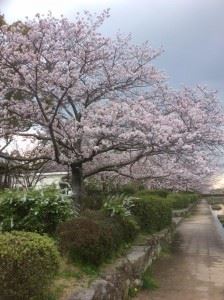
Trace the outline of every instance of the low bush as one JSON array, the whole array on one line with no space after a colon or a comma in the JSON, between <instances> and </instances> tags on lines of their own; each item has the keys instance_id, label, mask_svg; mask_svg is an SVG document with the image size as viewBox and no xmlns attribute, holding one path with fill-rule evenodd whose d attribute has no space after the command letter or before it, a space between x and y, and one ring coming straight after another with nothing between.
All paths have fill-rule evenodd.
<instances>
[{"instance_id":1,"label":"low bush","mask_svg":"<svg viewBox=\"0 0 224 300\"><path fill-rule=\"evenodd\" d=\"M64 254L68 253L70 257L74 260L80 260L84 262L89 264L98 265L104 261L106 257L108 257L111 251L112 243L112 238L110 232L107 232L107 235L105 235L105 230L98 225L94 220L89 219L85 217L81 217L66 222L60 225L58 231L60 246L61 249Z\"/></svg>"},{"instance_id":2,"label":"low bush","mask_svg":"<svg viewBox=\"0 0 224 300\"><path fill-rule=\"evenodd\" d=\"M158 284L152 275L151 269L149 268L148 268L143 275L142 280L142 289L147 290L154 290L160 287L159 286Z\"/></svg>"},{"instance_id":3,"label":"low bush","mask_svg":"<svg viewBox=\"0 0 224 300\"><path fill-rule=\"evenodd\" d=\"M127 196L131 196L135 194L140 191L144 190L144 186L143 185L138 183L139 182L134 182L120 185L116 182L115 184L111 179L106 181L101 181L96 179L92 179L85 182L84 187L84 191L82 199L82 209L100 210L102 208L106 198L123 194Z\"/></svg>"},{"instance_id":4,"label":"low bush","mask_svg":"<svg viewBox=\"0 0 224 300\"><path fill-rule=\"evenodd\" d=\"M54 233L58 224L66 220L73 215L71 200L67 195L61 194L55 187L49 187L44 189L38 190L31 189L27 191L9 190L4 191L0 196L0 226L3 231L19 230L36 232L41 233L47 233L51 234Z\"/></svg>"},{"instance_id":5,"label":"low bush","mask_svg":"<svg viewBox=\"0 0 224 300\"><path fill-rule=\"evenodd\" d=\"M116 194L117 192L126 194L127 195L133 195L140 191L143 191L144 190L144 186L140 184L135 182L130 182L132 183L129 183L118 186L116 190L115 189Z\"/></svg>"},{"instance_id":6,"label":"low bush","mask_svg":"<svg viewBox=\"0 0 224 300\"><path fill-rule=\"evenodd\" d=\"M88 263L97 266L112 256L113 253L118 250L121 245L132 241L136 236L138 232L138 228L134 222L128 219L124 219L118 216L111 217L100 211L93 211L87 210L81 217L71 220L59 225L57 232L58 234L60 247L63 253L67 253L75 261L79 260L85 263Z\"/></svg>"},{"instance_id":7,"label":"low bush","mask_svg":"<svg viewBox=\"0 0 224 300\"><path fill-rule=\"evenodd\" d=\"M95 210L99 210L102 208L104 200L106 196L102 191L88 190L89 191L85 191L84 195L82 198L82 210L89 209Z\"/></svg>"},{"instance_id":8,"label":"low bush","mask_svg":"<svg viewBox=\"0 0 224 300\"><path fill-rule=\"evenodd\" d=\"M163 198L156 196L148 196L147 195L139 197L139 199L135 200L135 204L132 209L132 212L141 228L144 232L151 233L161 230L170 225L171 225L172 219L172 211L170 202L165 199L167 198Z\"/></svg>"},{"instance_id":9,"label":"low bush","mask_svg":"<svg viewBox=\"0 0 224 300\"><path fill-rule=\"evenodd\" d=\"M33 299L43 299L43 294L51 280L57 272L59 265L59 255L53 241L49 238L36 233L24 232L18 232L13 232L0 234L0 299L28 300Z\"/></svg>"},{"instance_id":10,"label":"low bush","mask_svg":"<svg viewBox=\"0 0 224 300\"><path fill-rule=\"evenodd\" d=\"M121 216L117 215L116 215L112 217L104 211L99 211L88 210L84 211L83 216L87 217L89 219L94 220L94 222L98 224L100 228L103 228L108 234L108 236L112 236L112 240L113 244L111 246L111 253L118 250L119 248L123 243L132 241L136 236L138 232L138 228L135 222L130 218L122 218Z\"/></svg>"},{"instance_id":11,"label":"low bush","mask_svg":"<svg viewBox=\"0 0 224 300\"><path fill-rule=\"evenodd\" d=\"M168 200L169 200L171 204L173 209L183 209L187 208L190 204L196 201L197 201L198 197L196 194L192 193L184 193L178 192L180 193L172 193L168 194L167 199Z\"/></svg>"},{"instance_id":12,"label":"low bush","mask_svg":"<svg viewBox=\"0 0 224 300\"><path fill-rule=\"evenodd\" d=\"M119 217L125 218L131 215L131 209L134 205L134 201L136 198L132 196L121 193L123 194L117 194L106 197L105 202L104 200L103 210L106 212L112 217L116 215L117 216L121 216Z\"/></svg>"},{"instance_id":13,"label":"low bush","mask_svg":"<svg viewBox=\"0 0 224 300\"><path fill-rule=\"evenodd\" d=\"M150 190L144 189L139 191L134 195L141 197L155 197L153 196L157 197L159 197L166 198L169 193L169 191L165 190Z\"/></svg>"},{"instance_id":14,"label":"low bush","mask_svg":"<svg viewBox=\"0 0 224 300\"><path fill-rule=\"evenodd\" d=\"M89 209L93 210L97 210L101 209L102 205L107 193L103 188L102 183L101 181L95 179L90 179L84 182L84 183L82 199L81 203L82 207L82 210Z\"/></svg>"}]
</instances>

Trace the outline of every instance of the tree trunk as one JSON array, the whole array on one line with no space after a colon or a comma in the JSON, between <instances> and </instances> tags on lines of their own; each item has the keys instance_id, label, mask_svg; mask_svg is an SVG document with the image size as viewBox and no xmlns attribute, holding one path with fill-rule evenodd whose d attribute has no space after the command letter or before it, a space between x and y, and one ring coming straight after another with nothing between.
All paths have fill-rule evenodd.
<instances>
[{"instance_id":1,"label":"tree trunk","mask_svg":"<svg viewBox=\"0 0 224 300\"><path fill-rule=\"evenodd\" d=\"M73 197L74 201L74 205L77 204L81 206L82 188L83 182L82 165L83 164L71 164L72 177L71 182Z\"/></svg>"}]
</instances>

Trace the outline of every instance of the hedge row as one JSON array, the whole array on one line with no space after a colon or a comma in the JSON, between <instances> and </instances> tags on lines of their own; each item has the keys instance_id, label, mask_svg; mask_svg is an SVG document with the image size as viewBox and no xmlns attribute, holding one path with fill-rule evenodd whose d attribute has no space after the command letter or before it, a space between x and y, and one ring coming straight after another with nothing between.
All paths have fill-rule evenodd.
<instances>
[{"instance_id":1,"label":"hedge row","mask_svg":"<svg viewBox=\"0 0 224 300\"><path fill-rule=\"evenodd\" d=\"M188 206L196 201L197 201L198 197L199 196L193 193L170 193L169 195L168 193L167 200L169 200L170 201L173 209L184 209L188 207Z\"/></svg>"},{"instance_id":2,"label":"hedge row","mask_svg":"<svg viewBox=\"0 0 224 300\"><path fill-rule=\"evenodd\" d=\"M118 216L110 217L102 212L87 211L81 217L70 220L60 225L57 232L59 239L60 248L63 254L67 254L75 261L80 261L97 266L112 256L114 252L118 250L122 244L132 242L138 233L138 228L135 222L129 218L125 219Z\"/></svg>"},{"instance_id":3,"label":"hedge row","mask_svg":"<svg viewBox=\"0 0 224 300\"><path fill-rule=\"evenodd\" d=\"M163 198L157 196L145 195L135 200L135 204L133 208L132 207L132 212L141 228L142 231L149 233L151 233L162 230L166 227L171 225L172 219L172 206L170 202Z\"/></svg>"},{"instance_id":4,"label":"hedge row","mask_svg":"<svg viewBox=\"0 0 224 300\"><path fill-rule=\"evenodd\" d=\"M67 196L60 193L57 189L51 187L41 190L35 190L31 189L27 192L15 190L7 190L1 193L0 194L0 230L4 231L19 230L43 233L54 234L57 227L61 222L63 222L72 217L73 213L72 208L71 201ZM150 219L147 229L152 224L151 232L153 231L168 224L166 220L170 215L170 210L169 205L164 203L161 199L166 199L171 205L173 209L181 209L185 208L198 198L195 194L187 193L169 193L166 190L152 191L141 189L137 190L136 186L125 185L121 191L128 195L133 195L142 200L142 203L137 202L137 208L134 210L136 214L142 214L141 212L137 213L137 210L144 210L143 207L147 207L147 213L145 212L143 217L137 216L137 220L142 224L141 218ZM85 207L92 209L101 209L107 195L100 193L91 193L86 195L83 200ZM157 203L152 202L147 203L146 199L154 199L158 200ZM153 224L157 222L162 222L158 227ZM158 221L153 221L157 218L157 214L159 217ZM163 211L167 209L167 214ZM161 219L161 214L165 220Z\"/></svg>"},{"instance_id":5,"label":"hedge row","mask_svg":"<svg viewBox=\"0 0 224 300\"><path fill-rule=\"evenodd\" d=\"M195 193L191 192L172 192L165 190L154 190L156 191L150 190L144 190L137 192L135 195L138 197L143 198L147 197L152 198L164 198L170 201L173 209L180 209L188 207L190 204L198 200L199 195Z\"/></svg>"},{"instance_id":6,"label":"hedge row","mask_svg":"<svg viewBox=\"0 0 224 300\"><path fill-rule=\"evenodd\" d=\"M6 300L7 299L22 300L39 299L43 299L43 295L44 291L54 276L57 272L59 265L59 254L53 242L50 238L35 233L27 232L15 232L0 234L0 299Z\"/></svg>"},{"instance_id":7,"label":"hedge row","mask_svg":"<svg viewBox=\"0 0 224 300\"><path fill-rule=\"evenodd\" d=\"M39 196L37 191L28 193L28 197L19 198L22 192L11 193L9 198L1 196L0 216L3 227L6 231L11 216L14 222L13 228L53 233L57 225L56 234L62 254L71 256L75 263L79 261L93 265L98 266L112 256L121 246L134 240L140 230L151 234L171 225L172 217L172 209L182 209L197 200L197 195L188 193L168 193L164 191L152 191L140 190L135 193L134 204L131 208L132 216L126 217L119 215L112 216L101 210L85 210L81 216L63 222L66 218L71 217L69 202L61 196L54 199L55 191L46 191ZM0 299L44 299L42 293L57 271L59 258L59 254L52 240L36 233L11 231L11 233L0 233ZM132 188L126 187L130 195Z\"/></svg>"},{"instance_id":8,"label":"hedge row","mask_svg":"<svg viewBox=\"0 0 224 300\"><path fill-rule=\"evenodd\" d=\"M133 240L139 231L133 219L116 215L112 217L107 215L102 211L96 211L88 210L83 213L81 217L71 220L59 225L57 233L59 237L62 252L70 255L75 261L80 260L95 265L99 265L112 255L120 247L122 243L127 243ZM175 193L167 195L167 191L159 191L161 193L145 191L139 191L135 196L134 204L131 209L132 215L140 228L142 232L152 233L163 229L171 225L172 219L172 209L175 207L182 208L187 206L198 198L193 194L179 194Z\"/></svg>"},{"instance_id":9,"label":"hedge row","mask_svg":"<svg viewBox=\"0 0 224 300\"><path fill-rule=\"evenodd\" d=\"M4 231L19 230L43 233L54 234L55 230L59 223L64 221L73 215L71 200L67 195L62 194L59 190L52 186L40 190L30 189L28 191L16 190L5 190L0 193L0 230Z\"/></svg>"}]
</instances>

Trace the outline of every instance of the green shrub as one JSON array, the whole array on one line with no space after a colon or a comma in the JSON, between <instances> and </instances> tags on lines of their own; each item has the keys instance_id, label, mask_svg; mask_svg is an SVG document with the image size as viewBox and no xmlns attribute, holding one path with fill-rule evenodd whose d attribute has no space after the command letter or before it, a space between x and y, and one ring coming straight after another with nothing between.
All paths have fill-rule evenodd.
<instances>
[{"instance_id":1,"label":"green shrub","mask_svg":"<svg viewBox=\"0 0 224 300\"><path fill-rule=\"evenodd\" d=\"M107 193L103 190L102 186L102 182L93 178L92 179L88 179L88 180L84 182L83 193L81 204L82 206L82 210L88 209L97 210L101 209L102 205Z\"/></svg>"},{"instance_id":2,"label":"green shrub","mask_svg":"<svg viewBox=\"0 0 224 300\"><path fill-rule=\"evenodd\" d=\"M139 227L134 218L130 216L128 217L124 217L120 215L115 215L111 217L111 216L106 213L108 212L102 211L87 210L83 212L83 215L98 223L101 226L107 228L109 227L112 232L113 236L113 244L114 250L118 249L122 243L127 243L133 241L139 232Z\"/></svg>"},{"instance_id":3,"label":"green shrub","mask_svg":"<svg viewBox=\"0 0 224 300\"><path fill-rule=\"evenodd\" d=\"M129 196L123 193L124 194L118 194L112 195L107 197L104 202L103 209L110 214L111 217L117 215L118 215L124 218L130 216L131 214L131 209L134 205L134 201L136 198L132 196L129 195Z\"/></svg>"},{"instance_id":4,"label":"green shrub","mask_svg":"<svg viewBox=\"0 0 224 300\"><path fill-rule=\"evenodd\" d=\"M128 299L136 297L139 291L139 288L137 287L129 287L128 294L129 298Z\"/></svg>"},{"instance_id":5,"label":"green shrub","mask_svg":"<svg viewBox=\"0 0 224 300\"><path fill-rule=\"evenodd\" d=\"M31 189L27 191L11 190L7 190L0 195L0 224L2 231L19 230L53 234L57 226L60 222L64 221L73 215L73 213L71 201L67 195L61 194L55 187L49 187L44 189L38 190Z\"/></svg>"},{"instance_id":6,"label":"green shrub","mask_svg":"<svg viewBox=\"0 0 224 300\"><path fill-rule=\"evenodd\" d=\"M180 193L172 193L168 194L167 199L171 204L173 209L183 209L187 208L190 204L196 201L198 197L196 194L190 193L184 193L178 192Z\"/></svg>"},{"instance_id":7,"label":"green shrub","mask_svg":"<svg viewBox=\"0 0 224 300\"><path fill-rule=\"evenodd\" d=\"M148 268L143 275L142 280L142 289L147 290L154 290L160 287L159 286L158 284L152 275L151 270L152 269Z\"/></svg>"},{"instance_id":8,"label":"green shrub","mask_svg":"<svg viewBox=\"0 0 224 300\"><path fill-rule=\"evenodd\" d=\"M65 222L59 226L58 231L59 240L61 247L60 247L63 253L68 253L73 260L80 260L83 262L95 265L99 265L111 254L112 242L112 237L111 232L106 232L105 228L103 228L97 223L95 221L85 217L81 217Z\"/></svg>"},{"instance_id":9,"label":"green shrub","mask_svg":"<svg viewBox=\"0 0 224 300\"><path fill-rule=\"evenodd\" d=\"M81 205L82 203L82 210L88 209L97 210L101 209L103 205L104 200L106 196L102 191L88 190L89 191L85 191L84 195L82 198Z\"/></svg>"},{"instance_id":10,"label":"green shrub","mask_svg":"<svg viewBox=\"0 0 224 300\"><path fill-rule=\"evenodd\" d=\"M123 193L127 195L133 195L137 193L139 191L144 190L144 186L141 185L141 184L133 182L130 182L132 183L128 183L123 185L118 186L117 190L116 191L116 192Z\"/></svg>"},{"instance_id":11,"label":"green shrub","mask_svg":"<svg viewBox=\"0 0 224 300\"><path fill-rule=\"evenodd\" d=\"M150 190L145 189L138 191L135 195L140 197L144 196L143 197L147 196L152 197L156 196L166 198L169 193L169 191L165 190Z\"/></svg>"},{"instance_id":12,"label":"green shrub","mask_svg":"<svg viewBox=\"0 0 224 300\"><path fill-rule=\"evenodd\" d=\"M132 212L136 219L142 230L148 233L152 233L163 229L166 227L171 225L172 219L172 213L171 206L170 202L165 199L167 198L161 198L157 196L142 196L142 197L136 200L135 201L135 205L132 209Z\"/></svg>"},{"instance_id":13,"label":"green shrub","mask_svg":"<svg viewBox=\"0 0 224 300\"><path fill-rule=\"evenodd\" d=\"M110 218L105 212L100 210L98 211L91 210L87 210L83 212L83 216L94 221L94 222L98 224L99 227L107 232L108 232L108 236L112 244L111 243L110 257L112 253L112 252L118 250L122 242L123 237L123 233L122 233L120 224L117 222L113 222L114 218Z\"/></svg>"},{"instance_id":14,"label":"green shrub","mask_svg":"<svg viewBox=\"0 0 224 300\"><path fill-rule=\"evenodd\" d=\"M98 266L99 265L106 260L111 257L114 252L117 251L122 244L132 241L136 236L138 232L138 229L136 225L133 221L124 219L118 216L111 217L100 211L92 211L88 210L80 217L66 222L58 226L58 234L60 246L63 253L68 253L74 261L80 260L83 262Z\"/></svg>"},{"instance_id":15,"label":"green shrub","mask_svg":"<svg viewBox=\"0 0 224 300\"><path fill-rule=\"evenodd\" d=\"M57 272L59 264L59 255L53 241L49 238L36 233L24 232L18 232L13 232L0 234L0 299L28 300L33 299L36 297L40 297L46 289L51 280Z\"/></svg>"},{"instance_id":16,"label":"green shrub","mask_svg":"<svg viewBox=\"0 0 224 300\"><path fill-rule=\"evenodd\" d=\"M111 197L115 195L122 194L129 196L133 195L139 191L144 190L144 186L140 184L137 182L133 182L121 185L114 183L110 178L106 181L100 181L93 178L91 181L90 179L84 183L84 191L82 199L82 209L85 210L85 209L98 210L102 208L106 198Z\"/></svg>"},{"instance_id":17,"label":"green shrub","mask_svg":"<svg viewBox=\"0 0 224 300\"><path fill-rule=\"evenodd\" d=\"M120 233L122 236L121 244L122 242L126 242L128 243L134 240L136 237L140 230L140 228L134 218L123 218L119 216L115 216L112 223L117 224L115 223L119 224L120 229Z\"/></svg>"},{"instance_id":18,"label":"green shrub","mask_svg":"<svg viewBox=\"0 0 224 300\"><path fill-rule=\"evenodd\" d=\"M108 219L108 218L106 213L102 210L97 210L87 209L82 212L81 216L84 217L91 219L97 222L97 223L106 222L104 221Z\"/></svg>"}]
</instances>

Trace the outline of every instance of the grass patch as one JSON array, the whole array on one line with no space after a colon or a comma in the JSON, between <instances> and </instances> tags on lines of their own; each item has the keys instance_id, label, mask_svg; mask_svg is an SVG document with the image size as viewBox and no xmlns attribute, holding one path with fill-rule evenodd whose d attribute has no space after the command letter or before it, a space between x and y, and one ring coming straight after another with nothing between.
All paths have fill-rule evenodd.
<instances>
[{"instance_id":1,"label":"grass patch","mask_svg":"<svg viewBox=\"0 0 224 300\"><path fill-rule=\"evenodd\" d=\"M66 300L73 291L77 288L87 288L94 279L99 275L99 271L95 268L91 266L78 263L74 264L74 263L64 258L62 258L60 262L60 267L59 272L57 276L50 287L49 292L45 294L45 296L40 300Z\"/></svg>"},{"instance_id":2,"label":"grass patch","mask_svg":"<svg viewBox=\"0 0 224 300\"><path fill-rule=\"evenodd\" d=\"M192 216L192 212L190 211L188 211L184 217L186 218L190 218Z\"/></svg>"},{"instance_id":3,"label":"grass patch","mask_svg":"<svg viewBox=\"0 0 224 300\"><path fill-rule=\"evenodd\" d=\"M67 300L71 293L77 289L82 288L88 288L94 279L98 277L101 271L109 265L114 263L118 257L120 257L126 254L128 249L130 248L131 244L125 242L120 248L110 259L101 266L97 267L93 265L85 264L78 260L75 263L68 259L61 258L59 272L52 284L49 290L40 300Z\"/></svg>"},{"instance_id":4,"label":"grass patch","mask_svg":"<svg viewBox=\"0 0 224 300\"><path fill-rule=\"evenodd\" d=\"M143 283L142 285L142 289L147 290L154 290L158 288L159 288L159 286L152 274L150 267L149 269L147 269L145 273L143 275L142 279Z\"/></svg>"},{"instance_id":5,"label":"grass patch","mask_svg":"<svg viewBox=\"0 0 224 300\"><path fill-rule=\"evenodd\" d=\"M129 288L128 295L131 299L132 298L136 296L139 290L139 289L135 287L136 288Z\"/></svg>"},{"instance_id":6,"label":"grass patch","mask_svg":"<svg viewBox=\"0 0 224 300\"><path fill-rule=\"evenodd\" d=\"M159 255L160 257L165 258L169 258L172 252L171 245L167 243L168 244L164 244L162 247L162 249Z\"/></svg>"}]
</instances>

